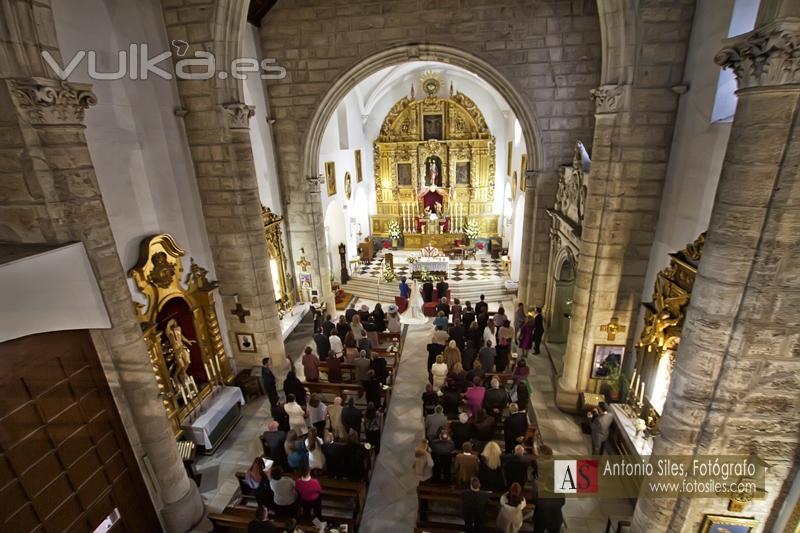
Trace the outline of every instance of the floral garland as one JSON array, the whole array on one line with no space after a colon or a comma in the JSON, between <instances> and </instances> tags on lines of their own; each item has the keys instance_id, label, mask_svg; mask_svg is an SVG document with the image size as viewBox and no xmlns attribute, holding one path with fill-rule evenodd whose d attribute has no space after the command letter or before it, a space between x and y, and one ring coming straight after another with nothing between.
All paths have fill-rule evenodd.
<instances>
[{"instance_id":1,"label":"floral garland","mask_svg":"<svg viewBox=\"0 0 800 533\"><path fill-rule=\"evenodd\" d=\"M399 222L395 219L388 222L388 233L390 238L394 240L400 239L402 236L402 231Z\"/></svg>"}]
</instances>

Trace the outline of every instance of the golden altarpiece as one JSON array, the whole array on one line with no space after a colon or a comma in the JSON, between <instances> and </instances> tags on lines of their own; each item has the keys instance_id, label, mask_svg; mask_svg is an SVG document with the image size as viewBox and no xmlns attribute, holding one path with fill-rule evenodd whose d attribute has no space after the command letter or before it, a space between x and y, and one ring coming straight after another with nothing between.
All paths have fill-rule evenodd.
<instances>
[{"instance_id":1,"label":"golden altarpiece","mask_svg":"<svg viewBox=\"0 0 800 533\"><path fill-rule=\"evenodd\" d=\"M479 238L497 236L499 216L493 212L495 181L495 141L480 110L470 98L450 87L449 96L445 98L439 96L441 81L437 74L427 73L422 78L423 97L415 99L413 87L410 95L395 103L383 121L379 136L374 143L374 159L377 214L371 217L371 235L378 237L389 237L389 225L395 221L401 228L405 249L419 249L431 242L439 249L463 238L465 225L476 224Z\"/></svg>"},{"instance_id":2,"label":"golden altarpiece","mask_svg":"<svg viewBox=\"0 0 800 533\"><path fill-rule=\"evenodd\" d=\"M269 254L269 266L272 277L275 299L278 309L279 318L283 318L286 313L292 311L295 304L295 288L291 274L287 267L288 263L282 235L281 225L283 221L283 217L273 212L267 207L262 206L262 218L267 246Z\"/></svg>"},{"instance_id":3,"label":"golden altarpiece","mask_svg":"<svg viewBox=\"0 0 800 533\"><path fill-rule=\"evenodd\" d=\"M231 383L233 376L225 350L216 311L213 292L218 284L207 279L207 271L193 261L185 280L181 258L185 253L169 234L159 234L146 239L141 243L138 262L128 273L146 299L146 304L136 303L138 319L142 328L150 359L163 403L176 435L181 432L181 423L196 411L215 386Z\"/></svg>"},{"instance_id":4,"label":"golden altarpiece","mask_svg":"<svg viewBox=\"0 0 800 533\"><path fill-rule=\"evenodd\" d=\"M670 265L658 273L655 284L652 302L643 303L645 310L644 327L636 347L637 351L636 365L629 385L628 404L632 409L632 413L647 421L650 428L656 433L656 423L662 411L667 395L684 322L686 310L689 304L705 239L705 232L683 250L670 255Z\"/></svg>"}]
</instances>

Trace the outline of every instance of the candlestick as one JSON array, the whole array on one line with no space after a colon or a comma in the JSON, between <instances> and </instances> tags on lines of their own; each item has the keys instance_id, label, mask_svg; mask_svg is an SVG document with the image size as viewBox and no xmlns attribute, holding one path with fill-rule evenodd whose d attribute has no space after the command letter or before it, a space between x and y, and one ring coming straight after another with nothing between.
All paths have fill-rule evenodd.
<instances>
[{"instance_id":1,"label":"candlestick","mask_svg":"<svg viewBox=\"0 0 800 533\"><path fill-rule=\"evenodd\" d=\"M179 392L185 406L187 403L186 396L185 394L183 385L180 385L179 388Z\"/></svg>"},{"instance_id":2,"label":"candlestick","mask_svg":"<svg viewBox=\"0 0 800 533\"><path fill-rule=\"evenodd\" d=\"M204 367L208 380L211 380L213 376L209 368L208 362L204 362Z\"/></svg>"},{"instance_id":3,"label":"candlestick","mask_svg":"<svg viewBox=\"0 0 800 533\"><path fill-rule=\"evenodd\" d=\"M645 383L643 382L641 382L641 389L639 398L639 402L642 406L644 403L645 387Z\"/></svg>"},{"instance_id":4,"label":"candlestick","mask_svg":"<svg viewBox=\"0 0 800 533\"><path fill-rule=\"evenodd\" d=\"M221 369L219 359L218 357L214 357L212 360L216 366L216 370L218 375L221 377Z\"/></svg>"}]
</instances>

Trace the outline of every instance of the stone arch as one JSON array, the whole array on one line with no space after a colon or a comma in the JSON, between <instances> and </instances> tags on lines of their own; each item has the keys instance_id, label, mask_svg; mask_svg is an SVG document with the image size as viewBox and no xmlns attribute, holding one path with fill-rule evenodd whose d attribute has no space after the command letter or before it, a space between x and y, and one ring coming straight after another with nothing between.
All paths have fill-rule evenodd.
<instances>
[{"instance_id":1,"label":"stone arch","mask_svg":"<svg viewBox=\"0 0 800 533\"><path fill-rule=\"evenodd\" d=\"M635 47L637 36L636 0L597 0L598 11L600 22L602 53L601 85L622 85L632 83L635 69L636 59Z\"/></svg>"},{"instance_id":2,"label":"stone arch","mask_svg":"<svg viewBox=\"0 0 800 533\"><path fill-rule=\"evenodd\" d=\"M406 44L388 48L363 59L342 73L334 82L322 98L310 120L303 146L303 154L302 167L304 176L317 176L319 161L319 148L325 128L336 108L349 91L365 78L383 68L410 61L435 61L452 64L463 68L477 75L496 90L508 103L520 123L528 152L528 170L539 170L544 161L544 156L540 130L529 105L504 75L483 59L471 53L452 46L433 44Z\"/></svg>"}]
</instances>

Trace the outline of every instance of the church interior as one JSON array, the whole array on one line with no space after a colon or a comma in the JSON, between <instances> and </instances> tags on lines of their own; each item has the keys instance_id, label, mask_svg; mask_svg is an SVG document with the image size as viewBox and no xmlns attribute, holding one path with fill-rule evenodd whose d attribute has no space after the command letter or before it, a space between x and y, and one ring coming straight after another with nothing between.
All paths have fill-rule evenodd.
<instances>
[{"instance_id":1,"label":"church interior","mask_svg":"<svg viewBox=\"0 0 800 533\"><path fill-rule=\"evenodd\" d=\"M10 532L299 532L800 533L800 3L796 0L462 0L0 0L0 502L0 530Z\"/></svg>"}]
</instances>

